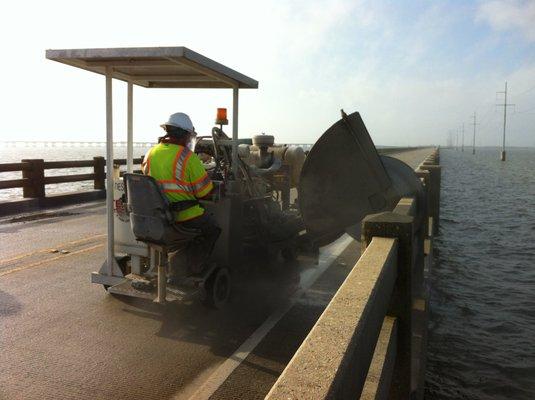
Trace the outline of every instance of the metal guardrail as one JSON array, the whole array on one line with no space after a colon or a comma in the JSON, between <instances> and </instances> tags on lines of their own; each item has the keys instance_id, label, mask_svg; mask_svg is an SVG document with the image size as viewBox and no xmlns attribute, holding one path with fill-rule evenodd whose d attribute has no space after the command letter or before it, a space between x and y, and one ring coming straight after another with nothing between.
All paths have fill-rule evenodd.
<instances>
[{"instance_id":1,"label":"metal guardrail","mask_svg":"<svg viewBox=\"0 0 535 400\"><path fill-rule=\"evenodd\" d=\"M422 399L425 375L425 362L427 339L428 292L426 282L433 255L433 236L438 231L440 200L440 177L439 154L437 149L415 170L423 184L425 195L423 204L418 204L415 198L403 198L392 212L385 212L367 216L362 223L362 255L354 267L267 396L268 400L305 399Z\"/></svg>"}]
</instances>

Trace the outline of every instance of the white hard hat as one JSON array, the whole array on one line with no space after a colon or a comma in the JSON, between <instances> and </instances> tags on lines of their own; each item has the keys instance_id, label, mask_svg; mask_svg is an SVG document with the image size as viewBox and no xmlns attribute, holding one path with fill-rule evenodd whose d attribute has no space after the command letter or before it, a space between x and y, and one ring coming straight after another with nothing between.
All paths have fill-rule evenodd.
<instances>
[{"instance_id":1,"label":"white hard hat","mask_svg":"<svg viewBox=\"0 0 535 400\"><path fill-rule=\"evenodd\" d=\"M171 126L183 129L191 133L194 133L194 128L190 118L187 114L179 112L173 114L169 117L168 121L160 126L165 129L166 126Z\"/></svg>"}]
</instances>

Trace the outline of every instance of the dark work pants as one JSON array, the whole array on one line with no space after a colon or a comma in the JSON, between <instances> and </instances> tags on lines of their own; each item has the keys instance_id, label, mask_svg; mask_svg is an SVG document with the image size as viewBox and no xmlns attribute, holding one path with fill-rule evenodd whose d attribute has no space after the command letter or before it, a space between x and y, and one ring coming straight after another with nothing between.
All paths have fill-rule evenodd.
<instances>
[{"instance_id":1,"label":"dark work pants","mask_svg":"<svg viewBox=\"0 0 535 400\"><path fill-rule=\"evenodd\" d=\"M185 277L190 274L200 273L209 259L215 244L221 232L221 230L211 215L205 213L201 216L187 221L179 222L182 227L189 229L199 229L201 232L201 236L190 241L184 246L183 242L177 246L179 249L170 248L169 260L172 271L171 274L175 280Z\"/></svg>"}]
</instances>

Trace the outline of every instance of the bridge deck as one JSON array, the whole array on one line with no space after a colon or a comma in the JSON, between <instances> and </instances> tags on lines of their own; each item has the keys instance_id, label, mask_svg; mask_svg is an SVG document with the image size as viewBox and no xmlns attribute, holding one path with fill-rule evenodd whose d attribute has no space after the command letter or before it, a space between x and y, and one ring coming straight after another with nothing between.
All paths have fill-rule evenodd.
<instances>
[{"instance_id":1,"label":"bridge deck","mask_svg":"<svg viewBox=\"0 0 535 400\"><path fill-rule=\"evenodd\" d=\"M172 305L164 309L142 301L121 299L106 294L102 288L89 283L89 273L97 268L104 258L105 222L104 207L100 204L90 204L39 217L0 224L0 316L2 328L0 332L0 398L19 399L174 398L263 398L358 258L358 243L345 238L323 250L319 268L304 262L279 268L278 273L256 272L249 286L238 292L229 308L220 312L210 311L196 304L186 306ZM415 168L429 153L430 149L420 149L394 155Z\"/></svg>"}]
</instances>

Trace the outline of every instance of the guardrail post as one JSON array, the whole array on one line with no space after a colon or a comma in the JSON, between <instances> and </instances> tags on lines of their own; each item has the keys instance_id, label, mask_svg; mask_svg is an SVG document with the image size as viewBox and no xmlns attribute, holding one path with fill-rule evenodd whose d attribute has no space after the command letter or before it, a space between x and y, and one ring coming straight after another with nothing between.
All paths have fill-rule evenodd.
<instances>
[{"instance_id":1,"label":"guardrail post","mask_svg":"<svg viewBox=\"0 0 535 400\"><path fill-rule=\"evenodd\" d=\"M429 180L428 193L428 210L429 216L433 217L433 233L437 235L439 230L440 216L440 199L441 177L441 165L431 165L424 163L418 167L422 170L428 171L430 176Z\"/></svg>"},{"instance_id":2,"label":"guardrail post","mask_svg":"<svg viewBox=\"0 0 535 400\"><path fill-rule=\"evenodd\" d=\"M411 381L413 370L411 361L412 343L412 316L413 288L413 273L416 260L417 247L415 240L414 217L390 212L367 215L362 222L362 241L363 247L367 246L374 236L381 237L398 238L399 245L398 250L398 265L397 278L390 304L388 314L398 319L398 336L396 364L389 398L398 399L409 399L411 394Z\"/></svg>"},{"instance_id":3,"label":"guardrail post","mask_svg":"<svg viewBox=\"0 0 535 400\"><path fill-rule=\"evenodd\" d=\"M40 198L45 197L44 167L44 159L25 159L20 161L23 163L29 164L28 168L23 169L22 174L23 179L26 179L23 188L23 198Z\"/></svg>"},{"instance_id":4,"label":"guardrail post","mask_svg":"<svg viewBox=\"0 0 535 400\"><path fill-rule=\"evenodd\" d=\"M425 204L418 204L418 208L421 209L421 213L423 214L423 218L422 222L424 226L422 227L424 236L429 235L429 218L430 214L429 209L429 195L430 175L429 171L421 169L419 166L415 171L416 176L421 180L424 192Z\"/></svg>"},{"instance_id":5,"label":"guardrail post","mask_svg":"<svg viewBox=\"0 0 535 400\"><path fill-rule=\"evenodd\" d=\"M98 156L100 157L93 157L94 167L94 189L99 190L105 190L105 166L106 162L104 157Z\"/></svg>"}]
</instances>

